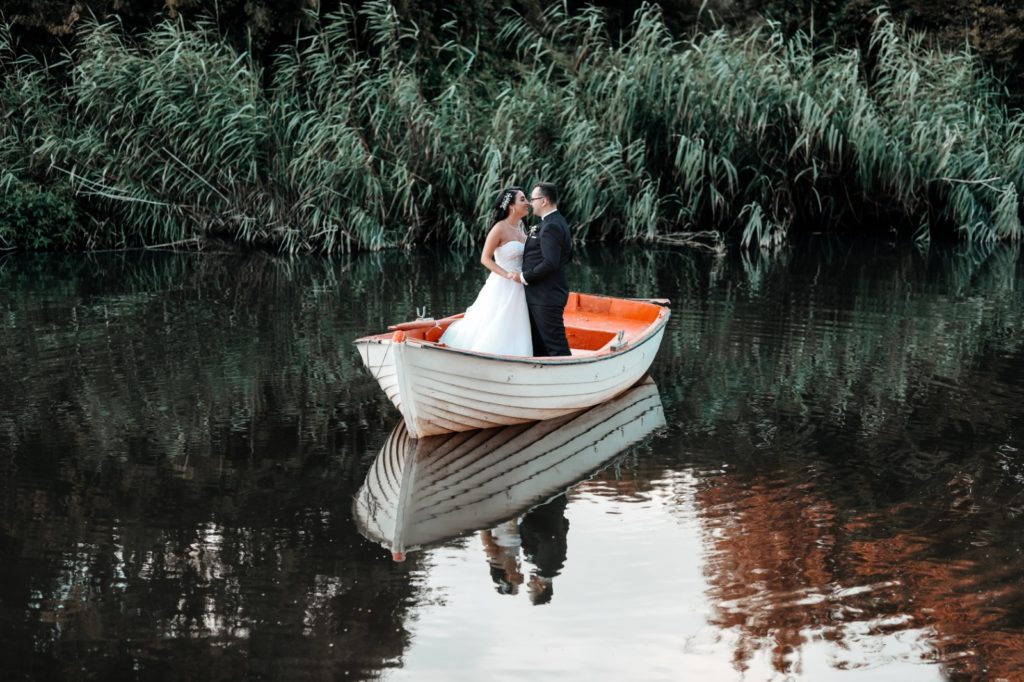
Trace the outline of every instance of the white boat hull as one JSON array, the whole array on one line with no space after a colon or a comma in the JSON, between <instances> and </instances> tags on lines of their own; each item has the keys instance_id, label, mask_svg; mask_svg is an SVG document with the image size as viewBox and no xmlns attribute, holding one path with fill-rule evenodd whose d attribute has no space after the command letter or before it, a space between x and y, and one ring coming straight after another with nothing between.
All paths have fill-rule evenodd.
<instances>
[{"instance_id":1,"label":"white boat hull","mask_svg":"<svg viewBox=\"0 0 1024 682\"><path fill-rule=\"evenodd\" d=\"M476 429L492 428L555 418L593 406L615 397L636 384L648 371L660 346L664 330L662 325L652 334L617 353L595 357L549 358L516 358L469 352L421 341L365 340L356 343L364 363L389 398L401 412L410 435L415 438Z\"/></svg>"}]
</instances>

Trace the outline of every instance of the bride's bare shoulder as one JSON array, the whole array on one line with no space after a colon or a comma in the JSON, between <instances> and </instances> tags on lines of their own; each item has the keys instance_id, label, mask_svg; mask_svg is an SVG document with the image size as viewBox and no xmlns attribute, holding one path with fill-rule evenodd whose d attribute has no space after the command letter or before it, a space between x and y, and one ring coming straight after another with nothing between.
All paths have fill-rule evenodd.
<instances>
[{"instance_id":1,"label":"bride's bare shoulder","mask_svg":"<svg viewBox=\"0 0 1024 682\"><path fill-rule=\"evenodd\" d=\"M492 240L497 240L499 245L507 241L504 228L502 224L499 222L493 224L487 234L487 239Z\"/></svg>"},{"instance_id":2,"label":"bride's bare shoulder","mask_svg":"<svg viewBox=\"0 0 1024 682\"><path fill-rule=\"evenodd\" d=\"M488 233L488 240L492 239L496 241L496 248L499 248L512 241L521 241L518 228L513 231L506 225L499 221L492 226Z\"/></svg>"}]
</instances>

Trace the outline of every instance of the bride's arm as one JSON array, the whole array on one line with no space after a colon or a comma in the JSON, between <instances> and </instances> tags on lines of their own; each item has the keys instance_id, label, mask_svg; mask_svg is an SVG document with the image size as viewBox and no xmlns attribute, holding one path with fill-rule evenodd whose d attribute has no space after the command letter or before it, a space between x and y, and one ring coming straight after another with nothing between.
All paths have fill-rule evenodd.
<instances>
[{"instance_id":1,"label":"bride's arm","mask_svg":"<svg viewBox=\"0 0 1024 682\"><path fill-rule=\"evenodd\" d=\"M494 259L494 252L501 242L501 230L496 223L488 234L484 244L480 260L481 264L489 270L502 277L508 278L510 273L498 265Z\"/></svg>"}]
</instances>

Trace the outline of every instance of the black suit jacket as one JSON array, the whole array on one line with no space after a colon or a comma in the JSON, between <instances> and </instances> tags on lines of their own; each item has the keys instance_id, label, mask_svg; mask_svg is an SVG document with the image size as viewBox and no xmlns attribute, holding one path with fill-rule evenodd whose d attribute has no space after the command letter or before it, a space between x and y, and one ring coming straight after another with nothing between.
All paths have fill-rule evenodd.
<instances>
[{"instance_id":1,"label":"black suit jacket","mask_svg":"<svg viewBox=\"0 0 1024 682\"><path fill-rule=\"evenodd\" d=\"M526 281L525 293L528 305L556 306L563 307L567 304L569 290L566 272L566 267L572 255L572 243L568 225L561 213L556 210L545 217L534 235L527 238L523 255L523 275Z\"/></svg>"}]
</instances>

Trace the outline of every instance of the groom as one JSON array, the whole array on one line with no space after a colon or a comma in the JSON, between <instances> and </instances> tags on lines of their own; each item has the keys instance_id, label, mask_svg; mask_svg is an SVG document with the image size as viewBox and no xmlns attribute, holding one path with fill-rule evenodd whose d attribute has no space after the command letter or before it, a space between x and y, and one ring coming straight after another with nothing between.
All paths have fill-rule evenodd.
<instances>
[{"instance_id":1,"label":"groom","mask_svg":"<svg viewBox=\"0 0 1024 682\"><path fill-rule=\"evenodd\" d=\"M571 356L566 336L563 315L569 292L565 269L572 252L572 243L568 225L564 217L558 210L558 193L555 184L541 182L534 186L528 198L533 212L541 218L539 227L530 230L523 252L523 272L515 278L525 285L525 293L529 314L535 356Z\"/></svg>"}]
</instances>

